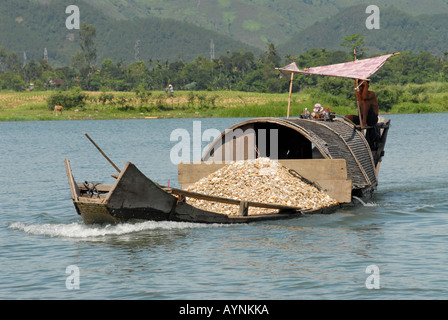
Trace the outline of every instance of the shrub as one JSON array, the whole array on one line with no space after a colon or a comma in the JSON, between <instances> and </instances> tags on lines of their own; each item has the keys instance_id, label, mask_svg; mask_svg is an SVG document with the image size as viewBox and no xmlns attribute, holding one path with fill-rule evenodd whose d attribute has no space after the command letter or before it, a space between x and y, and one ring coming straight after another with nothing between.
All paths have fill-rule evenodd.
<instances>
[{"instance_id":1,"label":"shrub","mask_svg":"<svg viewBox=\"0 0 448 320\"><path fill-rule=\"evenodd\" d=\"M114 95L112 93L108 93L103 91L98 98L98 101L102 103L103 105L108 102L112 102L114 98Z\"/></svg>"},{"instance_id":2,"label":"shrub","mask_svg":"<svg viewBox=\"0 0 448 320\"><path fill-rule=\"evenodd\" d=\"M60 105L64 107L64 109L79 108L84 107L86 102L87 96L86 94L82 93L80 88L74 88L69 91L62 91L60 90L53 92L47 100L47 105L50 110L53 110L55 105Z\"/></svg>"},{"instance_id":3,"label":"shrub","mask_svg":"<svg viewBox=\"0 0 448 320\"><path fill-rule=\"evenodd\" d=\"M400 89L396 88L379 88L375 91L378 102L380 109L384 110L385 111L389 111L392 107L398 103L403 93Z\"/></svg>"},{"instance_id":4,"label":"shrub","mask_svg":"<svg viewBox=\"0 0 448 320\"><path fill-rule=\"evenodd\" d=\"M147 103L150 98L152 94L151 92L147 90L141 85L134 90L136 94L136 96L140 101L142 104Z\"/></svg>"}]
</instances>

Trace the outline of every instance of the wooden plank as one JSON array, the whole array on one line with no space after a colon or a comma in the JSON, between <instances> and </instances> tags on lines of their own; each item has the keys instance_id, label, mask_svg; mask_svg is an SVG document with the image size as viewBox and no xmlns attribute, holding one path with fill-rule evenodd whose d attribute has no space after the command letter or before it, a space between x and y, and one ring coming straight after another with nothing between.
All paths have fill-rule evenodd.
<instances>
[{"instance_id":1,"label":"wooden plank","mask_svg":"<svg viewBox=\"0 0 448 320\"><path fill-rule=\"evenodd\" d=\"M78 199L80 196L80 191L74 178L72 172L70 165L70 161L67 159L64 160L65 164L66 172L68 179L71 195L73 201L78 201Z\"/></svg>"},{"instance_id":2,"label":"wooden plank","mask_svg":"<svg viewBox=\"0 0 448 320\"><path fill-rule=\"evenodd\" d=\"M278 161L286 167L296 171L302 176L307 179L311 181L328 180L347 180L347 176L346 159L298 159L300 160L292 159L282 159Z\"/></svg>"},{"instance_id":3,"label":"wooden plank","mask_svg":"<svg viewBox=\"0 0 448 320\"><path fill-rule=\"evenodd\" d=\"M164 190L173 194L179 195L183 195L188 197L210 201L232 204L236 205L240 205L245 200L239 200L219 197L207 195L175 188L164 188ZM302 210L302 208L275 204L271 204L247 201L247 205L249 206L263 208L283 210Z\"/></svg>"},{"instance_id":4,"label":"wooden plank","mask_svg":"<svg viewBox=\"0 0 448 320\"><path fill-rule=\"evenodd\" d=\"M326 194L340 203L351 203L352 185L352 180L319 180L319 186L321 187L321 191Z\"/></svg>"},{"instance_id":5,"label":"wooden plank","mask_svg":"<svg viewBox=\"0 0 448 320\"><path fill-rule=\"evenodd\" d=\"M91 203L82 201L84 202L76 202L75 206L80 214L85 224L90 225L88 224L107 223L114 224L120 221L111 215L104 204L98 203Z\"/></svg>"},{"instance_id":6,"label":"wooden plank","mask_svg":"<svg viewBox=\"0 0 448 320\"><path fill-rule=\"evenodd\" d=\"M249 205L247 201L241 201L240 204L239 211L239 215L242 216L248 216L248 213Z\"/></svg>"},{"instance_id":7,"label":"wooden plank","mask_svg":"<svg viewBox=\"0 0 448 320\"><path fill-rule=\"evenodd\" d=\"M96 190L101 193L106 193L110 191L112 187L112 185L99 184L95 186ZM88 191L84 184L78 184L78 187L80 190L85 192Z\"/></svg>"},{"instance_id":8,"label":"wooden plank","mask_svg":"<svg viewBox=\"0 0 448 320\"><path fill-rule=\"evenodd\" d=\"M190 184L194 183L202 178L207 176L216 171L217 171L226 165L226 163L204 162L194 162L190 163L178 163L178 181L182 186L182 187L186 184Z\"/></svg>"},{"instance_id":9,"label":"wooden plank","mask_svg":"<svg viewBox=\"0 0 448 320\"><path fill-rule=\"evenodd\" d=\"M141 208L149 208L164 213L169 213L172 209L177 200L174 196L168 194L155 183L149 179L137 168L132 163L127 162L118 179L110 191L105 201L109 209L125 210L129 210Z\"/></svg>"}]
</instances>

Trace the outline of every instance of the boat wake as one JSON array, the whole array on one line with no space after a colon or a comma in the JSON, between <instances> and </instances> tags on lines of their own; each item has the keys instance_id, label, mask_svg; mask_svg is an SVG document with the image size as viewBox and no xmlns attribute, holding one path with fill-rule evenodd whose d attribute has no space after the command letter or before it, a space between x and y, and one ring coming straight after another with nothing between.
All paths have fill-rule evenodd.
<instances>
[{"instance_id":1,"label":"boat wake","mask_svg":"<svg viewBox=\"0 0 448 320\"><path fill-rule=\"evenodd\" d=\"M172 230L179 230L203 228L218 227L222 227L225 225L215 225L195 223L180 222L164 221L160 222L152 221L144 221L146 222L130 223L125 223L114 225L87 225L77 222L69 224L28 224L20 222L13 223L8 227L11 229L23 231L28 234L35 235L83 240L90 240L99 239L108 236L115 236L126 235L143 231Z\"/></svg>"},{"instance_id":2,"label":"boat wake","mask_svg":"<svg viewBox=\"0 0 448 320\"><path fill-rule=\"evenodd\" d=\"M358 197L354 196L351 197L353 198L360 202L363 206L368 207L373 207L380 206L376 203L372 202L367 203L363 201L363 200Z\"/></svg>"}]
</instances>

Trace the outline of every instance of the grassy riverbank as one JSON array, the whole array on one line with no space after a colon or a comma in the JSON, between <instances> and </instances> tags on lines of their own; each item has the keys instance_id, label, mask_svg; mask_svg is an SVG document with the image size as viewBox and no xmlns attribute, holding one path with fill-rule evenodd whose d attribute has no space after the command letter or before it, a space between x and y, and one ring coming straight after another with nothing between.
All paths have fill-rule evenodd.
<instances>
[{"instance_id":1,"label":"grassy riverbank","mask_svg":"<svg viewBox=\"0 0 448 320\"><path fill-rule=\"evenodd\" d=\"M88 96L85 106L81 108L64 109L62 115L57 115L47 107L47 100L52 92L46 91L44 92L0 92L0 121L55 120L105 119L158 118L215 117L246 117L269 116L286 117L288 94L266 94L228 91L210 92L201 91L189 92L176 92L172 97L164 92L152 92L147 100L139 98L132 92L112 92L102 93L114 97L105 101L100 98L101 92L84 92ZM309 94L294 94L292 97L291 116L298 116L305 107L311 108L312 102Z\"/></svg>"},{"instance_id":2,"label":"grassy riverbank","mask_svg":"<svg viewBox=\"0 0 448 320\"><path fill-rule=\"evenodd\" d=\"M261 117L266 116L285 117L287 112L288 94L275 94L229 91L198 91L192 92L178 91L172 96L160 91L153 91L145 96L140 96L133 92L84 92L87 96L85 107L65 109L61 115L57 115L46 105L52 91L26 92L0 91L0 121L70 120L91 119L167 118L204 117ZM384 113L439 113L448 111L448 83L428 83L421 85L389 86L385 88L373 88L377 93L380 106L387 103L388 108L380 111ZM310 89L292 95L290 117L297 117L304 108L312 109L315 103L319 102L326 107L328 106L337 114L343 115L356 113L355 103L343 96L332 96Z\"/></svg>"}]
</instances>

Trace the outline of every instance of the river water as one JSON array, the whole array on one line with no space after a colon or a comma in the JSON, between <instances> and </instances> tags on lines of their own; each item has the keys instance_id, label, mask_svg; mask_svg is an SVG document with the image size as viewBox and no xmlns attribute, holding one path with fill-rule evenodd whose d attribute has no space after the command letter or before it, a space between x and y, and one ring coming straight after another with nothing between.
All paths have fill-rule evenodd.
<instances>
[{"instance_id":1,"label":"river water","mask_svg":"<svg viewBox=\"0 0 448 320\"><path fill-rule=\"evenodd\" d=\"M297 300L302 299L448 299L448 164L447 132L448 114L423 114L418 115L389 115L392 124L380 173L378 190L373 200L363 206L342 209L331 215L313 215L285 221L258 222L246 225L213 225L166 222L146 222L108 226L84 226L71 201L64 165L64 158L70 159L75 178L80 181L112 183L115 170L100 154L82 133L87 132L119 168L130 160L145 174L162 184L177 185L177 166L170 161L170 151L177 142L169 139L174 129L187 130L195 140L193 128L222 130L245 119L163 119L96 121L0 122L0 232L1 250L0 299L231 299Z\"/></svg>"}]
</instances>

